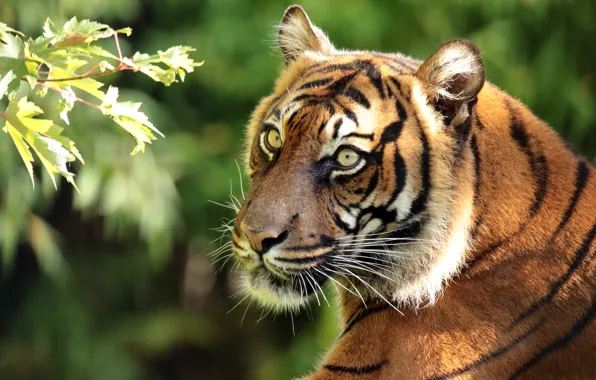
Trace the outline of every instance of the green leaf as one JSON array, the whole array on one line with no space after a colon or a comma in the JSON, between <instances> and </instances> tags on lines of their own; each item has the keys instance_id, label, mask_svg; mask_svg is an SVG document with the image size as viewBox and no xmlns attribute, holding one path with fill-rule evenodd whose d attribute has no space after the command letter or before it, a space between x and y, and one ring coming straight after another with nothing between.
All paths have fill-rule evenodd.
<instances>
[{"instance_id":1,"label":"green leaf","mask_svg":"<svg viewBox=\"0 0 596 380\"><path fill-rule=\"evenodd\" d=\"M0 42L0 65L2 72L12 71L14 75L18 78L28 74L27 69L23 63L25 59L25 47L22 40L16 36L10 34L4 35L4 44ZM12 92L18 90L20 86L19 80L8 85L8 92Z\"/></svg>"},{"instance_id":2,"label":"green leaf","mask_svg":"<svg viewBox=\"0 0 596 380\"><path fill-rule=\"evenodd\" d=\"M60 90L70 86L77 88L101 100L103 100L105 96L104 92L99 90L104 84L91 78L87 78L67 80L62 80L70 78L74 76L67 71L61 68L53 68L48 78L52 80L45 81L44 85ZM53 80L59 80L57 81L51 81Z\"/></svg>"},{"instance_id":3,"label":"green leaf","mask_svg":"<svg viewBox=\"0 0 596 380\"><path fill-rule=\"evenodd\" d=\"M0 101L8 92L9 85L17 78L15 74L10 69L4 76L0 76Z\"/></svg>"},{"instance_id":4,"label":"green leaf","mask_svg":"<svg viewBox=\"0 0 596 380\"><path fill-rule=\"evenodd\" d=\"M186 46L176 46L164 51L158 51L158 54L150 55L137 52L131 59L125 58L122 60L136 71L140 71L150 77L154 80L162 83L168 86L176 81L176 74L180 77L181 81L184 81L185 75L187 73L193 72L195 67L201 66L204 62L195 62L189 58L188 53L196 49ZM166 69L154 64L159 63L165 64Z\"/></svg>"},{"instance_id":5,"label":"green leaf","mask_svg":"<svg viewBox=\"0 0 596 380\"><path fill-rule=\"evenodd\" d=\"M11 28L7 25L3 23L0 22L0 41L6 42L6 36L10 35L11 34L17 34L23 36L24 36L22 33Z\"/></svg>"},{"instance_id":6,"label":"green leaf","mask_svg":"<svg viewBox=\"0 0 596 380\"><path fill-rule=\"evenodd\" d=\"M132 156L140 151L144 151L145 145L156 139L154 132L163 137L163 134L156 129L145 114L139 111L141 103L123 102L116 102L119 95L118 88L110 86L103 102L100 108L105 115L111 118L128 132L135 138L137 145L131 153Z\"/></svg>"},{"instance_id":7,"label":"green leaf","mask_svg":"<svg viewBox=\"0 0 596 380\"><path fill-rule=\"evenodd\" d=\"M8 133L11 137L20 155L24 162L31 179L33 186L35 185L32 162L33 163L34 159L24 138L17 129L13 127L10 123L7 123L3 130Z\"/></svg>"},{"instance_id":8,"label":"green leaf","mask_svg":"<svg viewBox=\"0 0 596 380\"><path fill-rule=\"evenodd\" d=\"M31 163L33 158L29 150L22 147L33 149L39 159L49 174L55 187L57 187L53 174L60 174L76 187L74 183L74 174L68 170L67 164L77 158L83 162L82 157L71 140L61 134L64 129L54 124L53 120L36 118L44 113L38 106L23 97L17 102L10 102L6 113L7 118L6 129L10 134L26 165L33 180Z\"/></svg>"},{"instance_id":9,"label":"green leaf","mask_svg":"<svg viewBox=\"0 0 596 380\"><path fill-rule=\"evenodd\" d=\"M70 86L67 86L64 90L60 92L61 96L57 109L60 113L60 117L68 126L70 123L68 118L68 114L72 109L76 100L76 96L74 92Z\"/></svg>"},{"instance_id":10,"label":"green leaf","mask_svg":"<svg viewBox=\"0 0 596 380\"><path fill-rule=\"evenodd\" d=\"M60 47L75 46L95 41L101 39L108 38L120 33L128 35L132 34L132 29L126 28L115 30L106 25L94 21L86 20L78 21L76 17L72 17L64 26L62 30L58 30L53 22L49 18L44 26L44 37L51 38L51 45Z\"/></svg>"}]
</instances>

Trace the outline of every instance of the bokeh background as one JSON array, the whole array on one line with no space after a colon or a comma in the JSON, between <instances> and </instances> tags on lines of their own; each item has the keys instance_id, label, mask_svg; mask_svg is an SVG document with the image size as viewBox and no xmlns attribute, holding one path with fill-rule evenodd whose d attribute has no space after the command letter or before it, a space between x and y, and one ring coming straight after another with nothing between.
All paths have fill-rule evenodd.
<instances>
[{"instance_id":1,"label":"bokeh background","mask_svg":"<svg viewBox=\"0 0 596 380\"><path fill-rule=\"evenodd\" d=\"M283 61L272 48L273 28L290 2L260 0L5 0L0 2L0 21L31 35L39 35L46 16L60 24L72 16L94 19L116 27L133 26L133 37L122 41L124 53L131 56L137 49L148 53L182 43L199 49L193 57L206 63L183 83L166 88L145 77L126 72L106 80L120 87L123 96L142 101L148 114L167 137L155 142L146 153L130 158L133 141L90 109L75 107L67 132L77 143L88 164L77 170L80 195L64 182L56 193L44 172L34 189L9 137L0 135L0 379L129 380L143 379L285 379L307 373L337 335L335 312L323 302L295 318L294 331L289 316L268 316L256 324L262 313L246 301L228 314L238 299L229 298L236 290L230 266L212 265L207 253L217 247L218 232L212 230L233 216L232 212L207 201L226 202L231 191L240 194L237 160L241 162L243 127L258 99L268 93ZM596 3L589 0L468 0L305 1L300 2L338 47L402 52L425 59L443 42L459 36L473 40L482 50L489 80L525 102L593 162L596 155Z\"/></svg>"}]
</instances>

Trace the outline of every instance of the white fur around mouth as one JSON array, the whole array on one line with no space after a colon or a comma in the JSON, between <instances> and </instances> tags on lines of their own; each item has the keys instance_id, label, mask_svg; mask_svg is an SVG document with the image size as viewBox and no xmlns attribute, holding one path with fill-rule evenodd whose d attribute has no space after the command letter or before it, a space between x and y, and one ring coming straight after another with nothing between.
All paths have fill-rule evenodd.
<instances>
[{"instance_id":1,"label":"white fur around mouth","mask_svg":"<svg viewBox=\"0 0 596 380\"><path fill-rule=\"evenodd\" d=\"M294 289L290 283L283 279L275 280L272 273L263 267L259 267L245 272L241 279L242 285L262 306L280 311L290 310L293 311L297 310L307 302L307 298Z\"/></svg>"}]
</instances>

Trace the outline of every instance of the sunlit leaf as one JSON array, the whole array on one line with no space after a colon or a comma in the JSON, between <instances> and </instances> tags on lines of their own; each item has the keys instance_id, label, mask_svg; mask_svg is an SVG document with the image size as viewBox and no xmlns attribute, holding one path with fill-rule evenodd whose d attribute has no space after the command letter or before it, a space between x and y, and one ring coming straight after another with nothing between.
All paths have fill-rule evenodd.
<instances>
[{"instance_id":1,"label":"sunlit leaf","mask_svg":"<svg viewBox=\"0 0 596 380\"><path fill-rule=\"evenodd\" d=\"M52 120L37 117L43 115L43 110L23 97L17 102L10 103L6 113L7 119L7 130L11 135L31 175L32 171L31 163L33 159L30 153L26 154L23 145L32 149L47 171L56 187L56 183L53 174L60 174L74 185L74 174L68 170L67 164L78 158L82 161L80 154L71 140L61 135L63 129L55 124Z\"/></svg>"},{"instance_id":2,"label":"sunlit leaf","mask_svg":"<svg viewBox=\"0 0 596 380\"><path fill-rule=\"evenodd\" d=\"M121 102L117 101L119 94L118 89L114 87L110 87L101 106L102 113L111 118L128 132L135 138L137 144L131 154L132 155L144 150L145 144L157 139L153 133L154 132L164 137L153 125L145 114L139 111L141 103Z\"/></svg>"},{"instance_id":3,"label":"sunlit leaf","mask_svg":"<svg viewBox=\"0 0 596 380\"><path fill-rule=\"evenodd\" d=\"M4 76L0 76L0 101L7 94L9 86L17 77L16 76L12 71L13 70L9 70Z\"/></svg>"}]
</instances>

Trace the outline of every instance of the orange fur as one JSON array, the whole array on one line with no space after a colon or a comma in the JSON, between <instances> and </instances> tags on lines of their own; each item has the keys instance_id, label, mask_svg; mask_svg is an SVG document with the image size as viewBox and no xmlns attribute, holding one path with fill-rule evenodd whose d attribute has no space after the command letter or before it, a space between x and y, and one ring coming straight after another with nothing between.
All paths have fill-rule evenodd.
<instances>
[{"instance_id":1,"label":"orange fur","mask_svg":"<svg viewBox=\"0 0 596 380\"><path fill-rule=\"evenodd\" d=\"M336 50L300 7L290 7L283 18L281 44L288 63L272 94L258 105L247 128L247 161L252 187L236 218L233 239L234 252L245 268L245 285L265 307L297 309L326 281L336 287L341 297L341 318L344 331L317 370L305 380L328 379L565 378L596 378L596 266L596 171L582 158L570 151L557 134L519 102L484 80L484 70L477 48L467 41L456 40L444 45L424 63L401 55ZM353 167L340 167L336 154L343 149L353 150L361 157ZM276 129L284 142L278 150L267 146L267 132Z\"/></svg>"}]
</instances>

